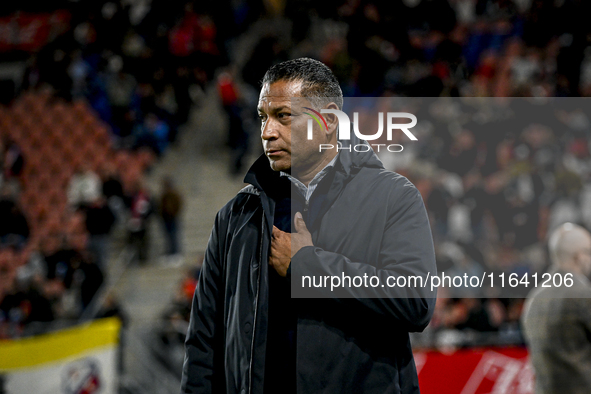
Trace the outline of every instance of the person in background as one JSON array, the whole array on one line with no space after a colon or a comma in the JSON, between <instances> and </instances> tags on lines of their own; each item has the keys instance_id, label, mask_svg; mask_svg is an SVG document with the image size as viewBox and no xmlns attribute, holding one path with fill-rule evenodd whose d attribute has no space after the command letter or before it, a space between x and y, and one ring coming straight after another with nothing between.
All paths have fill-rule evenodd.
<instances>
[{"instance_id":1,"label":"person in background","mask_svg":"<svg viewBox=\"0 0 591 394\"><path fill-rule=\"evenodd\" d=\"M0 339L4 339L19 336L23 333L23 329L30 323L37 322L47 323L54 319L53 309L43 290L43 283L37 278L28 278L31 280L23 280L20 278L12 283L6 288L2 288L2 280L8 273L8 263L14 260L17 251L13 248L2 248L0 251L0 291L4 290L0 302Z\"/></svg>"},{"instance_id":2,"label":"person in background","mask_svg":"<svg viewBox=\"0 0 591 394\"><path fill-rule=\"evenodd\" d=\"M2 188L0 196L0 246L13 246L19 249L23 247L28 239L30 234L29 226L26 217L19 207L17 203L14 195L9 187L6 186Z\"/></svg>"},{"instance_id":3,"label":"person in background","mask_svg":"<svg viewBox=\"0 0 591 394\"><path fill-rule=\"evenodd\" d=\"M115 168L112 164L108 164L103 167L101 172L102 186L102 192L106 200L109 207L117 219L119 223L123 217L125 209L125 196L123 190L123 186L121 182L120 177Z\"/></svg>"},{"instance_id":4,"label":"person in background","mask_svg":"<svg viewBox=\"0 0 591 394\"><path fill-rule=\"evenodd\" d=\"M146 147L152 150L155 154L159 156L163 154L169 144L168 137L170 129L168 125L156 115L153 113L148 113L145 118L144 122L136 128L135 132L136 136L135 148Z\"/></svg>"},{"instance_id":5,"label":"person in background","mask_svg":"<svg viewBox=\"0 0 591 394\"><path fill-rule=\"evenodd\" d=\"M218 76L218 91L222 102L223 108L227 115L228 119L228 125L227 144L231 151L230 164L230 174L235 176L241 173L243 166L243 161L248 151L249 136L243 125L243 121L242 117L243 107L241 103L240 91L231 71L225 71Z\"/></svg>"},{"instance_id":6,"label":"person in background","mask_svg":"<svg viewBox=\"0 0 591 394\"><path fill-rule=\"evenodd\" d=\"M5 181L10 181L19 178L22 173L25 163L24 157L22 151L18 145L10 138L6 138L4 142L4 146L5 150L2 157L4 161L2 164L4 172L3 176Z\"/></svg>"},{"instance_id":7,"label":"person in background","mask_svg":"<svg viewBox=\"0 0 591 394\"><path fill-rule=\"evenodd\" d=\"M115 217L104 197L100 197L89 204L84 210L86 214L86 228L89 234L89 238L88 249L97 265L105 272L108 259L109 239L109 235L115 222Z\"/></svg>"},{"instance_id":8,"label":"person in background","mask_svg":"<svg viewBox=\"0 0 591 394\"><path fill-rule=\"evenodd\" d=\"M67 192L68 204L73 208L78 208L90 203L101 196L101 181L98 175L87 165L84 164L78 168L76 172L71 178L69 183Z\"/></svg>"},{"instance_id":9,"label":"person in background","mask_svg":"<svg viewBox=\"0 0 591 394\"><path fill-rule=\"evenodd\" d=\"M101 287L104 281L104 274L100 267L93 261L92 256L89 256L89 258L79 255L81 257L75 260L75 268L83 274L79 276L83 278L79 283L80 299L83 310L86 309L91 303Z\"/></svg>"},{"instance_id":10,"label":"person in background","mask_svg":"<svg viewBox=\"0 0 591 394\"><path fill-rule=\"evenodd\" d=\"M555 394L559 393L582 394L591 392L591 284L589 280L591 273L591 236L585 228L567 222L554 231L549 240L549 249L553 263L552 268L549 272L554 280L550 287L539 287L530 294L526 303L522 319L526 341L529 347L531 361L535 370L537 394ZM561 286L555 286L557 275L561 277ZM572 277L572 287L566 279Z\"/></svg>"},{"instance_id":11,"label":"person in background","mask_svg":"<svg viewBox=\"0 0 591 394\"><path fill-rule=\"evenodd\" d=\"M181 251L179 243L179 219L183 204L183 200L181 195L174 185L171 177L165 177L162 181L162 193L160 197L159 212L163 221L166 239L166 254L170 263L177 264L182 263Z\"/></svg>"},{"instance_id":12,"label":"person in background","mask_svg":"<svg viewBox=\"0 0 591 394\"><path fill-rule=\"evenodd\" d=\"M117 366L118 372L123 373L124 371L124 351L126 344L125 330L129 323L129 317L122 305L122 303L118 296L113 292L107 293L107 295L101 309L97 312L97 318L117 317L121 321L122 329L119 333L119 341L120 345L117 350Z\"/></svg>"},{"instance_id":13,"label":"person in background","mask_svg":"<svg viewBox=\"0 0 591 394\"><path fill-rule=\"evenodd\" d=\"M150 192L145 186L141 180L138 180L133 186L132 192L128 200L130 212L130 216L127 223L128 235L128 242L135 250L140 263L145 263L148 256L148 221L153 212L153 204Z\"/></svg>"}]
</instances>

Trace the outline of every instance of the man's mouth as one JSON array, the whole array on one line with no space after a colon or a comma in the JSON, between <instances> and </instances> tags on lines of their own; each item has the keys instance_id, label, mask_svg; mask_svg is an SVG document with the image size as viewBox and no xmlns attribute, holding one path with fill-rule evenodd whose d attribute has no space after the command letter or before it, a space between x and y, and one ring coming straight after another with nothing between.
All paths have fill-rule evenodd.
<instances>
[{"instance_id":1,"label":"man's mouth","mask_svg":"<svg viewBox=\"0 0 591 394\"><path fill-rule=\"evenodd\" d=\"M268 157L275 156L279 155L284 153L286 151L279 149L268 149L267 151L266 149L266 154Z\"/></svg>"}]
</instances>

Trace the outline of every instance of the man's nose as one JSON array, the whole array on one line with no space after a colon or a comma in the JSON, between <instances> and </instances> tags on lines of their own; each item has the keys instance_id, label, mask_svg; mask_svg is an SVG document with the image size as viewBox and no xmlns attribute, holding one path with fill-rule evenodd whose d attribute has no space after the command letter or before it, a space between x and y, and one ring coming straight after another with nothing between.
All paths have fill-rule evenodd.
<instances>
[{"instance_id":1,"label":"man's nose","mask_svg":"<svg viewBox=\"0 0 591 394\"><path fill-rule=\"evenodd\" d=\"M269 119L267 121L262 129L262 133L261 136L263 140L268 140L277 139L279 135L276 124L274 124L273 120Z\"/></svg>"}]
</instances>

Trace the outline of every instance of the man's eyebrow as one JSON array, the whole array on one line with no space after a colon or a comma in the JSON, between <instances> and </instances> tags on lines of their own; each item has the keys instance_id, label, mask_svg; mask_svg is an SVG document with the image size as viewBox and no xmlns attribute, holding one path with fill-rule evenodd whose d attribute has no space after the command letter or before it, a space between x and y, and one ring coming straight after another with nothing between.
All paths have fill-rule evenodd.
<instances>
[{"instance_id":1,"label":"man's eyebrow","mask_svg":"<svg viewBox=\"0 0 591 394\"><path fill-rule=\"evenodd\" d=\"M280 105L276 106L270 105L269 108L270 112L277 112L285 109L290 110L292 110L290 106L283 104L284 105ZM257 111L260 112L265 112L263 107L257 107Z\"/></svg>"},{"instance_id":2,"label":"man's eyebrow","mask_svg":"<svg viewBox=\"0 0 591 394\"><path fill-rule=\"evenodd\" d=\"M291 110L291 107L286 105L280 105L271 109L274 111L280 111L286 109Z\"/></svg>"}]
</instances>

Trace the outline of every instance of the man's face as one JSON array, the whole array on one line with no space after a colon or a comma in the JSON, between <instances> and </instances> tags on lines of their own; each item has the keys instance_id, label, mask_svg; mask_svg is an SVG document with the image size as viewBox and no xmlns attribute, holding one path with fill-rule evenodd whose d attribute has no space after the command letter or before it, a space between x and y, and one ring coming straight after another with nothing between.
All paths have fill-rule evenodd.
<instances>
[{"instance_id":1,"label":"man's face","mask_svg":"<svg viewBox=\"0 0 591 394\"><path fill-rule=\"evenodd\" d=\"M276 171L291 171L295 177L299 173L307 171L321 162L325 153L319 152L319 146L323 143L330 143L330 140L335 133L330 134L323 130L314 122L313 137L312 141L307 139L307 122L310 117L302 112L303 107L314 107L307 99L301 97L301 82L280 80L270 84L265 84L260 93L258 105L258 111L261 122L261 135L264 151L270 162L271 168Z\"/></svg>"}]
</instances>

